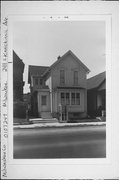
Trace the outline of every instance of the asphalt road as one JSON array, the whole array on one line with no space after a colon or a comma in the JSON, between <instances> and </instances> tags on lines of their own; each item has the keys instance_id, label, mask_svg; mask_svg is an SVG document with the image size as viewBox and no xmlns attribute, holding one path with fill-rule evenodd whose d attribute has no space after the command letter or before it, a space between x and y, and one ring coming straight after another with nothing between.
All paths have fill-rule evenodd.
<instances>
[{"instance_id":1,"label":"asphalt road","mask_svg":"<svg viewBox=\"0 0 119 180\"><path fill-rule=\"evenodd\" d=\"M21 158L25 159L40 158L102 158L106 157L106 129L104 125L102 126L90 126L78 127L48 128L26 129L14 129L14 158L21 159Z\"/></svg>"}]
</instances>

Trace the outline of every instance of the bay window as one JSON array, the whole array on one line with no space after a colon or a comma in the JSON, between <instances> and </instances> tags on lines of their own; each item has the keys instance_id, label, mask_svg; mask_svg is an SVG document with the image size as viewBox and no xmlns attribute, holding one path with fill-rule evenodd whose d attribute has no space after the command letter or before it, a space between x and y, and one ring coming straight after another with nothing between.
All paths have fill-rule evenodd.
<instances>
[{"instance_id":1,"label":"bay window","mask_svg":"<svg viewBox=\"0 0 119 180\"><path fill-rule=\"evenodd\" d=\"M71 92L67 93L69 92L64 93L66 92L61 92L60 97L62 106L63 105L80 105L80 93L78 92Z\"/></svg>"}]
</instances>

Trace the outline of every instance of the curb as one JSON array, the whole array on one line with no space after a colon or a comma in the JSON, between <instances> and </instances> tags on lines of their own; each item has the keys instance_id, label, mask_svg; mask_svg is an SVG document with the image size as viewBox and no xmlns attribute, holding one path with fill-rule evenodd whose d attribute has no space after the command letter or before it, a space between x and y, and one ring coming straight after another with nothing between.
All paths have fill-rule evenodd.
<instances>
[{"instance_id":1,"label":"curb","mask_svg":"<svg viewBox=\"0 0 119 180\"><path fill-rule=\"evenodd\" d=\"M106 122L88 122L86 123L45 123L47 124L43 123L41 124L37 124L23 125L15 125L14 128L17 129L17 128L24 129L28 129L43 128L59 128L68 127L72 127L87 126L95 126L99 125L97 126L106 125Z\"/></svg>"}]
</instances>

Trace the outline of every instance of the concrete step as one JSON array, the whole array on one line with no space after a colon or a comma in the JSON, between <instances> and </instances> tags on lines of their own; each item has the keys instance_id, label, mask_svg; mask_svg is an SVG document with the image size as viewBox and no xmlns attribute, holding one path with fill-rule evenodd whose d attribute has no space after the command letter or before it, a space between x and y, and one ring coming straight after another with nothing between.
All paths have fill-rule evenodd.
<instances>
[{"instance_id":1,"label":"concrete step","mask_svg":"<svg viewBox=\"0 0 119 180\"><path fill-rule=\"evenodd\" d=\"M56 118L48 119L36 118L34 119L30 119L30 120L33 124L42 123L58 123L58 120Z\"/></svg>"},{"instance_id":2,"label":"concrete step","mask_svg":"<svg viewBox=\"0 0 119 180\"><path fill-rule=\"evenodd\" d=\"M52 116L51 112L41 112L41 118L44 119L52 119Z\"/></svg>"}]
</instances>

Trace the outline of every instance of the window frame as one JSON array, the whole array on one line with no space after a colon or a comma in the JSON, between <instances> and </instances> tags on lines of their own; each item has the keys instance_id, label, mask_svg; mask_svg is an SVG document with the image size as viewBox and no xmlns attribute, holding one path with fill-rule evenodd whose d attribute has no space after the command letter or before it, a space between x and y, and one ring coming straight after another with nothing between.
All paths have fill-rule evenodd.
<instances>
[{"instance_id":1,"label":"window frame","mask_svg":"<svg viewBox=\"0 0 119 180\"><path fill-rule=\"evenodd\" d=\"M75 92L71 92L71 105L75 105L75 95L76 93ZM74 98L73 96L74 94Z\"/></svg>"},{"instance_id":2,"label":"window frame","mask_svg":"<svg viewBox=\"0 0 119 180\"><path fill-rule=\"evenodd\" d=\"M60 95L60 99L61 105L66 105L77 106L75 105L79 106L81 103L80 92L61 92Z\"/></svg>"},{"instance_id":3,"label":"window frame","mask_svg":"<svg viewBox=\"0 0 119 180\"><path fill-rule=\"evenodd\" d=\"M74 85L78 85L78 71L76 69L73 73L74 79Z\"/></svg>"},{"instance_id":4,"label":"window frame","mask_svg":"<svg viewBox=\"0 0 119 180\"><path fill-rule=\"evenodd\" d=\"M60 85L65 85L65 70L64 69L60 69Z\"/></svg>"},{"instance_id":5,"label":"window frame","mask_svg":"<svg viewBox=\"0 0 119 180\"><path fill-rule=\"evenodd\" d=\"M76 97L75 102L76 105L80 105L80 93L78 92L76 92L76 96L75 99ZM78 99L77 96L77 95L79 95Z\"/></svg>"},{"instance_id":6,"label":"window frame","mask_svg":"<svg viewBox=\"0 0 119 180\"><path fill-rule=\"evenodd\" d=\"M67 92L66 91L65 96L66 105L70 105L70 94L71 93ZM67 97L67 95L68 95L68 96Z\"/></svg>"},{"instance_id":7,"label":"window frame","mask_svg":"<svg viewBox=\"0 0 119 180\"><path fill-rule=\"evenodd\" d=\"M62 106L63 105L65 104L65 93L63 92L61 92L60 97Z\"/></svg>"}]
</instances>

